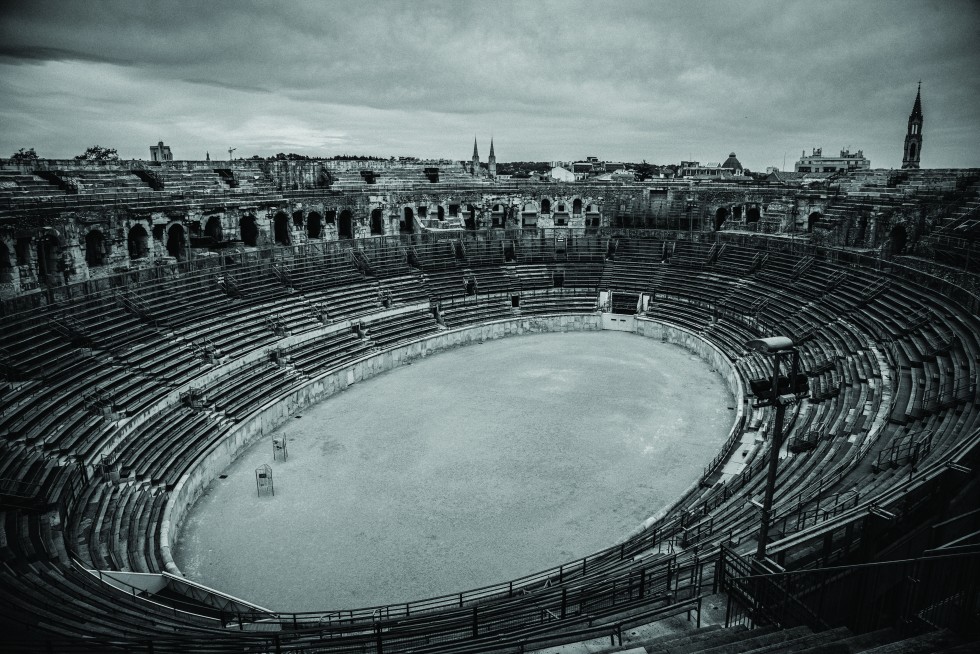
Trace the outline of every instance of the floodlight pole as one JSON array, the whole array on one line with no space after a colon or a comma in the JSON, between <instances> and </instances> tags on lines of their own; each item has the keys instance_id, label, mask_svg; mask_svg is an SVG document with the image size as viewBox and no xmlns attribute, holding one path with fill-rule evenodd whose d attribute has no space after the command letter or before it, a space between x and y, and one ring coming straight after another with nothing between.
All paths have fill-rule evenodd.
<instances>
[{"instance_id":1,"label":"floodlight pole","mask_svg":"<svg viewBox=\"0 0 980 654\"><path fill-rule=\"evenodd\" d=\"M795 380L799 366L799 357L798 350L794 347L773 351L773 368L771 386L771 400L775 407L775 419L772 432L769 456L769 463L759 529L756 557L760 561L765 559L769 532L779 456L783 438L783 427L786 404L791 403L796 397L781 397L778 388L781 366L784 359L788 357L791 362L790 380ZM797 390L791 386L790 392Z\"/></svg>"}]
</instances>

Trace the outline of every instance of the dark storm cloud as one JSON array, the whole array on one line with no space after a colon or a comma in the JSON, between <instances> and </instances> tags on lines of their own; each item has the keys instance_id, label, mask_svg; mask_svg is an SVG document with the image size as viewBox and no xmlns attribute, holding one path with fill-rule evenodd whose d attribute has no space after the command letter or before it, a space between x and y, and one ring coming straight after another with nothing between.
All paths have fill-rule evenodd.
<instances>
[{"instance_id":1,"label":"dark storm cloud","mask_svg":"<svg viewBox=\"0 0 980 654\"><path fill-rule=\"evenodd\" d=\"M124 2L40 2L4 4L0 29L0 116L5 124L0 153L34 144L50 156L66 156L105 135L128 156L144 156L145 145L161 138L173 144L179 156L202 156L195 149L236 147L265 154L289 148L320 154L351 152L466 157L474 131L484 140L493 129L503 158L567 158L595 154L608 158L721 161L731 149L751 168L780 163L784 152L791 162L804 147L863 148L876 166L897 166L916 81L922 79L926 119L924 165L978 165L980 88L975 41L980 26L977 5L969 2L726 3L718 2L679 3L249 2Z\"/></svg>"}]
</instances>

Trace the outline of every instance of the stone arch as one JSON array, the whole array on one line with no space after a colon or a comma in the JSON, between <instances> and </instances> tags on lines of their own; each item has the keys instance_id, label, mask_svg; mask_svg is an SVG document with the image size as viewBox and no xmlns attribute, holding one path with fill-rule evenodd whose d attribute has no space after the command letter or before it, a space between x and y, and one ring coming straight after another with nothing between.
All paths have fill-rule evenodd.
<instances>
[{"instance_id":1,"label":"stone arch","mask_svg":"<svg viewBox=\"0 0 980 654\"><path fill-rule=\"evenodd\" d=\"M437 207L437 219L441 222L445 220L445 207L440 203Z\"/></svg>"},{"instance_id":2,"label":"stone arch","mask_svg":"<svg viewBox=\"0 0 980 654\"><path fill-rule=\"evenodd\" d=\"M715 213L714 226L716 231L719 230L729 217L730 213L727 207L719 207Z\"/></svg>"},{"instance_id":3,"label":"stone arch","mask_svg":"<svg viewBox=\"0 0 980 654\"><path fill-rule=\"evenodd\" d=\"M752 205L754 206L749 207L746 213L746 223L758 223L761 219L761 209L756 205Z\"/></svg>"},{"instance_id":4,"label":"stone arch","mask_svg":"<svg viewBox=\"0 0 980 654\"><path fill-rule=\"evenodd\" d=\"M19 236L14 242L14 252L17 266L29 265L31 258L31 247L33 239L29 236Z\"/></svg>"},{"instance_id":5,"label":"stone arch","mask_svg":"<svg viewBox=\"0 0 980 654\"><path fill-rule=\"evenodd\" d=\"M905 250L908 239L908 233L904 223L899 222L893 226L890 232L890 249L892 254L902 254Z\"/></svg>"},{"instance_id":6,"label":"stone arch","mask_svg":"<svg viewBox=\"0 0 980 654\"><path fill-rule=\"evenodd\" d=\"M551 214L551 206L552 202L550 198L545 197L541 199L540 212L542 214Z\"/></svg>"},{"instance_id":7,"label":"stone arch","mask_svg":"<svg viewBox=\"0 0 980 654\"><path fill-rule=\"evenodd\" d=\"M336 225L336 220L337 212L335 209L325 210L325 216L324 220L326 225Z\"/></svg>"},{"instance_id":8,"label":"stone arch","mask_svg":"<svg viewBox=\"0 0 980 654\"><path fill-rule=\"evenodd\" d=\"M575 198L572 203L572 215L578 215L582 214L583 204L581 198Z\"/></svg>"},{"instance_id":9,"label":"stone arch","mask_svg":"<svg viewBox=\"0 0 980 654\"><path fill-rule=\"evenodd\" d=\"M204 228L205 235L211 239L213 243L217 244L223 241L223 228L220 216L214 215L208 218Z\"/></svg>"},{"instance_id":10,"label":"stone arch","mask_svg":"<svg viewBox=\"0 0 980 654\"><path fill-rule=\"evenodd\" d=\"M323 229L323 220L321 215L317 211L312 211L308 214L306 224L307 236L310 238L321 238Z\"/></svg>"},{"instance_id":11,"label":"stone arch","mask_svg":"<svg viewBox=\"0 0 980 654\"><path fill-rule=\"evenodd\" d=\"M342 239L354 239L353 218L350 210L345 209L340 212L338 219L338 237Z\"/></svg>"},{"instance_id":12,"label":"stone arch","mask_svg":"<svg viewBox=\"0 0 980 654\"><path fill-rule=\"evenodd\" d=\"M278 211L273 218L273 225L274 243L282 245L290 245L291 241L290 236L289 218L286 213L282 211Z\"/></svg>"},{"instance_id":13,"label":"stone arch","mask_svg":"<svg viewBox=\"0 0 980 654\"><path fill-rule=\"evenodd\" d=\"M301 230L304 228L304 216L302 210L298 210L292 213L292 219L294 228Z\"/></svg>"},{"instance_id":14,"label":"stone arch","mask_svg":"<svg viewBox=\"0 0 980 654\"><path fill-rule=\"evenodd\" d=\"M131 260L139 259L147 257L149 253L149 235L145 228L140 224L136 224L131 227L128 233L127 241L129 256Z\"/></svg>"},{"instance_id":15,"label":"stone arch","mask_svg":"<svg viewBox=\"0 0 980 654\"><path fill-rule=\"evenodd\" d=\"M385 233L383 217L383 213L381 208L374 208L370 215L370 231L371 235L384 235Z\"/></svg>"},{"instance_id":16,"label":"stone arch","mask_svg":"<svg viewBox=\"0 0 980 654\"><path fill-rule=\"evenodd\" d=\"M105 237L102 231L98 229L90 229L85 236L85 256L86 264L90 267L99 267L105 265L106 260L109 250Z\"/></svg>"},{"instance_id":17,"label":"stone arch","mask_svg":"<svg viewBox=\"0 0 980 654\"><path fill-rule=\"evenodd\" d=\"M403 219L400 225L400 231L403 233L414 233L414 210L409 206L405 206L403 210Z\"/></svg>"},{"instance_id":18,"label":"stone arch","mask_svg":"<svg viewBox=\"0 0 980 654\"><path fill-rule=\"evenodd\" d=\"M62 249L58 235L49 231L42 236L38 241L37 248L37 267L39 280L43 280L50 285L55 285L59 282L57 275L60 271L61 267L61 253Z\"/></svg>"},{"instance_id":19,"label":"stone arch","mask_svg":"<svg viewBox=\"0 0 980 654\"><path fill-rule=\"evenodd\" d=\"M10 251L5 241L0 239L0 283L8 283L13 281L13 267L10 258Z\"/></svg>"},{"instance_id":20,"label":"stone arch","mask_svg":"<svg viewBox=\"0 0 980 654\"><path fill-rule=\"evenodd\" d=\"M244 215L239 222L240 236L244 245L253 247L258 245L259 230L256 217L252 215Z\"/></svg>"},{"instance_id":21,"label":"stone arch","mask_svg":"<svg viewBox=\"0 0 980 654\"><path fill-rule=\"evenodd\" d=\"M167 237L166 246L168 254L180 261L185 260L187 256L186 249L187 241L184 227L180 224L176 223L171 225L167 230Z\"/></svg>"},{"instance_id":22,"label":"stone arch","mask_svg":"<svg viewBox=\"0 0 980 654\"><path fill-rule=\"evenodd\" d=\"M823 216L819 211L815 211L810 213L807 220L807 232L812 233L815 226L817 222L821 220Z\"/></svg>"}]
</instances>

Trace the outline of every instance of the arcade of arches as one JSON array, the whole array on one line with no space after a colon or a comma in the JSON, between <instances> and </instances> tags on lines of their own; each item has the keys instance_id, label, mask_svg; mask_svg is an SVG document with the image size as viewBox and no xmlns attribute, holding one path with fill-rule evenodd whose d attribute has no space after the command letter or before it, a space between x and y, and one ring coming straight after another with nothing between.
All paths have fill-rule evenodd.
<instances>
[{"instance_id":1,"label":"arcade of arches","mask_svg":"<svg viewBox=\"0 0 980 654\"><path fill-rule=\"evenodd\" d=\"M77 222L73 213L48 218L46 225L37 224L33 229L0 229L0 292L7 298L20 291L112 274L121 267L151 265L163 257L178 261L206 254L207 250L301 245L306 242L417 234L435 228L451 230L522 229L564 229L570 236L604 228L652 228L688 231L748 228L765 232L793 230L823 235L835 224L825 218L829 203L817 192L755 189L724 191L707 190L700 198L697 189L680 188L611 190L582 186L565 195L552 188L546 193L459 194L413 191L376 195L351 194L341 203L320 202L296 204L276 200L249 206L165 211L136 215L107 208L96 221ZM915 235L893 227L898 223L916 224L908 217L894 210L883 225L873 209L840 234L867 247L887 242L894 252L906 252Z\"/></svg>"}]
</instances>

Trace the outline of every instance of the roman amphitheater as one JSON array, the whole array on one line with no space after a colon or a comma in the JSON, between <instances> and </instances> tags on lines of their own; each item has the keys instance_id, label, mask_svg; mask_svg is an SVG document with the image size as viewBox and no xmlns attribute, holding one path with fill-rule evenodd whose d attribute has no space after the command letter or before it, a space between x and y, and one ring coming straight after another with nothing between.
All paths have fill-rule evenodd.
<instances>
[{"instance_id":1,"label":"roman amphitheater","mask_svg":"<svg viewBox=\"0 0 980 654\"><path fill-rule=\"evenodd\" d=\"M975 651L980 600L977 367L980 363L980 170L862 170L830 176L818 185L743 180L549 183L474 177L457 161L12 162L0 161L1 431L0 510L0 639L6 652L410 652ZM548 432L550 447L529 442L497 477L481 470L487 524L498 505L537 491L537 474L578 481L601 517L583 508L511 546L501 525L479 535L501 559L521 560L528 542L556 547L532 570L499 573L495 561L472 566L474 583L445 589L412 568L395 596L333 595L320 606L286 600L301 581L265 575L254 596L182 569L187 534L227 517L272 510L297 497L299 471L315 448L334 459L399 421L437 421L468 407L458 442L484 447L471 432L517 405L499 431L516 434L565 401L521 439ZM475 553L442 551L438 542L399 550L401 527L452 510L455 495L424 496L430 484L392 487L410 453L376 458L310 509L310 522L334 508L346 518L330 525L345 547L396 546L380 557L410 567L413 557L480 561ZM523 385L491 412L480 361L517 345L570 357L597 339L635 349L640 371L623 358L569 396L555 372L523 375L521 349L498 365ZM696 407L684 431L695 443L663 447L645 470L624 459L594 473L602 426L652 442L672 414L642 412L656 402ZM316 537L280 556L272 538L301 539L302 512L289 533L266 532L260 551L281 572L328 553ZM374 492L416 498L417 519L397 521ZM217 558L230 578L258 575L264 563L231 553ZM315 411L335 407L337 431L303 428ZM675 484L641 498L619 493L669 474ZM376 416L399 405L417 410L412 419ZM447 464L433 475L454 483L467 475ZM591 522L602 526L592 541L576 539ZM380 529L345 526L354 519L374 520ZM462 356L438 374L427 366ZM431 393L425 380L453 382ZM509 456L503 445L479 451ZM655 393L642 384L666 379ZM301 482L314 491L314 470Z\"/></svg>"}]
</instances>

